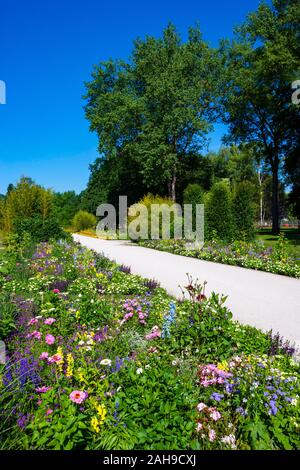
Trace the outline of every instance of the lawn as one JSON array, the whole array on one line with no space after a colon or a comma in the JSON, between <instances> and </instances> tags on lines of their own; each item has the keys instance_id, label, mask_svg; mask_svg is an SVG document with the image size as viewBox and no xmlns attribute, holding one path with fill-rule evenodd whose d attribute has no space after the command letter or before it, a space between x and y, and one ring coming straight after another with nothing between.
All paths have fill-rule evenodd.
<instances>
[{"instance_id":1,"label":"lawn","mask_svg":"<svg viewBox=\"0 0 300 470\"><path fill-rule=\"evenodd\" d=\"M300 229L288 229L282 228L280 232L284 234L290 254L294 258L300 260ZM273 235L270 229L261 229L257 234L256 238L264 243L265 246L274 248L279 239L279 236Z\"/></svg>"},{"instance_id":2,"label":"lawn","mask_svg":"<svg viewBox=\"0 0 300 470\"><path fill-rule=\"evenodd\" d=\"M1 369L2 381L0 392L0 449L148 449L296 449L300 447L299 364L292 359L293 348L275 335L266 334L254 328L234 322L223 298L215 294L207 298L201 285L189 278L185 287L185 299L178 301L171 297L154 282L129 273L131 268L117 265L101 255L70 242L43 243L34 248L27 243L4 257L0 262L0 337L7 345L8 361Z\"/></svg>"}]
</instances>

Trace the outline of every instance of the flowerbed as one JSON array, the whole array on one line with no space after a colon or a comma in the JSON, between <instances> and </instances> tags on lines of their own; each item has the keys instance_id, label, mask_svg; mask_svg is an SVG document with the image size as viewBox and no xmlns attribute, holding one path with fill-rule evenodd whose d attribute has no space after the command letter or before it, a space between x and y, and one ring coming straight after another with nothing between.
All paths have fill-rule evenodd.
<instances>
[{"instance_id":1,"label":"flowerbed","mask_svg":"<svg viewBox=\"0 0 300 470\"><path fill-rule=\"evenodd\" d=\"M2 449L266 449L298 449L300 445L299 364L292 359L293 348L278 337L232 321L231 314L224 305L224 298L214 294L207 300L203 287L189 279L185 290L187 298L179 302L170 297L155 283L130 274L126 267L119 267L104 257L74 244L55 243L38 245L33 252L29 245L4 256L0 261L0 335L6 341L8 361L1 368L0 444Z\"/></svg>"},{"instance_id":2,"label":"flowerbed","mask_svg":"<svg viewBox=\"0 0 300 470\"><path fill-rule=\"evenodd\" d=\"M280 238L275 248L270 247L266 248L262 243L255 243L235 242L229 245L214 241L205 243L204 247L200 250L187 248L184 240L142 240L138 242L142 246L185 256L198 258L203 260L238 266L298 278L300 278L300 262L289 255L288 249L284 239Z\"/></svg>"}]
</instances>

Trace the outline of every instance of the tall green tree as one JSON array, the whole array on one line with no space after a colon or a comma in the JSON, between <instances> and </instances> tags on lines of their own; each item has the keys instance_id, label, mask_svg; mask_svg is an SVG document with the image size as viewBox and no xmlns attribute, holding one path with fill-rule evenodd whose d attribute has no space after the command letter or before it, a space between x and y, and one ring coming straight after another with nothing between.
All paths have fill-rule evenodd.
<instances>
[{"instance_id":1,"label":"tall green tree","mask_svg":"<svg viewBox=\"0 0 300 470\"><path fill-rule=\"evenodd\" d=\"M225 181L219 181L214 184L210 192L206 196L204 200L205 202L205 227L206 237L209 239L217 238L224 241L231 241L234 235L234 223L232 202L232 198L229 183Z\"/></svg>"},{"instance_id":2,"label":"tall green tree","mask_svg":"<svg viewBox=\"0 0 300 470\"><path fill-rule=\"evenodd\" d=\"M237 184L234 191L233 204L233 213L235 225L234 230L236 239L240 240L249 241L253 240L255 233L254 223L255 215L255 196L253 184L248 181L242 181Z\"/></svg>"},{"instance_id":3,"label":"tall green tree","mask_svg":"<svg viewBox=\"0 0 300 470\"><path fill-rule=\"evenodd\" d=\"M73 219L76 213L79 209L80 201L80 197L73 191L68 191L60 193L53 193L53 213L57 219L61 226L66 227L70 226Z\"/></svg>"},{"instance_id":4,"label":"tall green tree","mask_svg":"<svg viewBox=\"0 0 300 470\"><path fill-rule=\"evenodd\" d=\"M184 44L174 26L170 25L164 30L162 38L148 37L144 40L139 39L135 41L131 58L128 62L114 61L103 63L94 69L91 81L86 84L86 116L90 123L91 130L97 132L99 140L99 150L105 159L118 158L128 158L135 162L136 169L145 186L165 187L169 196L175 201L177 178L184 160L198 152L202 145L216 115L215 99L218 94L218 67L219 61L215 52L204 41L198 28L190 28L188 40Z\"/></svg>"},{"instance_id":5,"label":"tall green tree","mask_svg":"<svg viewBox=\"0 0 300 470\"><path fill-rule=\"evenodd\" d=\"M223 101L226 112L225 120L229 125L230 137L233 141L252 143L260 146L262 155L270 169L272 174L272 228L274 233L278 233L280 228L279 213L279 191L280 175L286 155L294 144L295 130L300 124L298 111L291 101L291 83L299 77L300 40L299 42L300 6L299 1L285 0L274 0L272 6L262 3L256 12L248 16L247 20L237 33L234 43L223 42L222 51L227 73L227 86Z\"/></svg>"}]
</instances>

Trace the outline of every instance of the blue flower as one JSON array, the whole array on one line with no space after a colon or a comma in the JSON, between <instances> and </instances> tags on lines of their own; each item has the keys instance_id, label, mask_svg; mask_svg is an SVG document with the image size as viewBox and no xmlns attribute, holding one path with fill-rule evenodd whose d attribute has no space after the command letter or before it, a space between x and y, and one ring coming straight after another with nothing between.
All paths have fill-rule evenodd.
<instances>
[{"instance_id":1,"label":"blue flower","mask_svg":"<svg viewBox=\"0 0 300 470\"><path fill-rule=\"evenodd\" d=\"M209 397L212 399L218 402L220 402L223 397L224 399L224 395L216 392L215 392Z\"/></svg>"},{"instance_id":2,"label":"blue flower","mask_svg":"<svg viewBox=\"0 0 300 470\"><path fill-rule=\"evenodd\" d=\"M270 410L271 415L276 415L278 410L277 406L276 405L276 401L272 400L269 402Z\"/></svg>"},{"instance_id":3,"label":"blue flower","mask_svg":"<svg viewBox=\"0 0 300 470\"><path fill-rule=\"evenodd\" d=\"M174 303L175 302L170 302L169 308L169 312L168 314L164 316L163 322L162 333L162 338L169 337L171 336L170 328L172 324L174 324L176 321L176 317L175 319L176 313L176 307Z\"/></svg>"}]
</instances>

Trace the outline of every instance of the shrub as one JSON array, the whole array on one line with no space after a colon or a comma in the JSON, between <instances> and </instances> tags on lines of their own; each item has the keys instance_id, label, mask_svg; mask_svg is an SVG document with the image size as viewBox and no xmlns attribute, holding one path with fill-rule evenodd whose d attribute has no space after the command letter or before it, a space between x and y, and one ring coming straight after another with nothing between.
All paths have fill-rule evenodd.
<instances>
[{"instance_id":1,"label":"shrub","mask_svg":"<svg viewBox=\"0 0 300 470\"><path fill-rule=\"evenodd\" d=\"M148 224L148 229L145 233L141 233L140 239L154 237L154 234L151 234L151 206L154 205L164 206L170 207L174 205L174 201L170 199L159 196L155 196L151 194L148 194L141 199L138 203L133 205L129 207L128 214L128 224L136 220L137 225L138 224L137 219L144 224ZM170 237L173 238L175 229L174 230L175 224L181 224L182 220L179 214L171 212L170 223ZM162 229L162 211L160 211L159 218L158 236L161 238L165 235ZM144 205L147 209L147 213L139 213L138 204Z\"/></svg>"},{"instance_id":2,"label":"shrub","mask_svg":"<svg viewBox=\"0 0 300 470\"><path fill-rule=\"evenodd\" d=\"M195 226L196 220L196 205L199 204L203 204L203 200L204 192L201 186L197 184L189 184L184 191L183 196L183 200L184 204L192 204L193 210L193 230L195 230L196 224Z\"/></svg>"},{"instance_id":3,"label":"shrub","mask_svg":"<svg viewBox=\"0 0 300 470\"><path fill-rule=\"evenodd\" d=\"M233 208L235 231L235 235L236 239L246 241L250 241L254 239L255 231L254 224L254 220L255 212L254 214L253 191L253 185L248 182L241 182L236 185L233 201Z\"/></svg>"},{"instance_id":4,"label":"shrub","mask_svg":"<svg viewBox=\"0 0 300 470\"><path fill-rule=\"evenodd\" d=\"M32 220L36 219L45 221L52 216L52 209L53 195L51 191L43 188L35 183L31 178L24 177L21 178L16 187L10 190L1 206L0 211L1 225L7 234L15 233L18 230L16 226L20 224L20 220L28 219Z\"/></svg>"},{"instance_id":5,"label":"shrub","mask_svg":"<svg viewBox=\"0 0 300 470\"><path fill-rule=\"evenodd\" d=\"M33 217L29 218L21 219L15 222L15 232L19 240L22 238L24 233L28 233L31 237L34 242L48 241L51 239L57 240L61 239L66 238L67 235L62 229L55 218L51 217L44 220L40 217Z\"/></svg>"},{"instance_id":6,"label":"shrub","mask_svg":"<svg viewBox=\"0 0 300 470\"><path fill-rule=\"evenodd\" d=\"M97 220L95 216L94 215L82 210L81 210L74 216L72 225L75 231L78 232L86 229L93 228L96 226Z\"/></svg>"},{"instance_id":7,"label":"shrub","mask_svg":"<svg viewBox=\"0 0 300 470\"><path fill-rule=\"evenodd\" d=\"M222 181L214 184L210 192L205 196L205 225L206 237L211 239L216 237L221 240L226 241L232 241L234 229L232 206L232 199L230 189L227 183Z\"/></svg>"}]
</instances>

